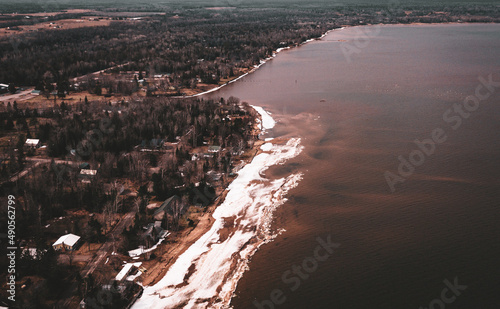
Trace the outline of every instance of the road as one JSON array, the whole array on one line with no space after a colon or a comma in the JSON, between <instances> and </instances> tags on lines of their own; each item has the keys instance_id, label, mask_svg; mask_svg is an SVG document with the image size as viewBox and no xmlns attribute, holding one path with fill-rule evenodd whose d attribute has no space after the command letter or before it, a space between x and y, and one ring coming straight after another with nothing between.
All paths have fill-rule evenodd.
<instances>
[{"instance_id":1,"label":"road","mask_svg":"<svg viewBox=\"0 0 500 309\"><path fill-rule=\"evenodd\" d=\"M16 100L19 101L23 101L31 98L35 96L30 93L34 90L34 88L30 88L30 89L18 92L19 93L12 94L8 94L0 96L0 102L11 102L11 103Z\"/></svg>"},{"instance_id":2,"label":"road","mask_svg":"<svg viewBox=\"0 0 500 309\"><path fill-rule=\"evenodd\" d=\"M70 80L73 83L79 82L84 80L89 76L93 76L98 75L110 70L120 68L128 65L132 62L126 62L126 63L118 65L111 67L98 71L84 75L76 77Z\"/></svg>"},{"instance_id":3,"label":"road","mask_svg":"<svg viewBox=\"0 0 500 309\"><path fill-rule=\"evenodd\" d=\"M10 94L0 95L0 102L4 102L23 101L28 100L37 96L31 93L35 88L30 88L26 90L20 91L14 94ZM89 76L96 76L100 74L104 73L110 70L124 67L130 64L130 62L126 62L126 63L118 65L85 75L76 77L70 80L73 83L79 82L84 80Z\"/></svg>"},{"instance_id":4,"label":"road","mask_svg":"<svg viewBox=\"0 0 500 309\"><path fill-rule=\"evenodd\" d=\"M29 157L25 160L30 161L35 163L27 167L20 172L16 174L9 179L10 182L15 182L21 178L22 178L28 174L31 170L43 164L51 163L53 159L35 158L31 158ZM55 160L53 161L57 164L65 164L70 165L77 166L83 162L64 160ZM6 182L8 181L4 181L2 184Z\"/></svg>"},{"instance_id":5,"label":"road","mask_svg":"<svg viewBox=\"0 0 500 309\"><path fill-rule=\"evenodd\" d=\"M95 271L98 266L105 261L107 257L111 255L113 247L114 240L122 233L124 229L131 225L132 222L135 217L135 211L125 214L115 226L113 230L109 233L106 241L97 252L93 258L89 262L86 267L82 269L81 274L82 278L84 278ZM63 297L57 303L54 307L55 309L64 308L70 308L72 303L77 297L78 284L74 282L67 287ZM73 261L77 261L78 258L75 256ZM67 260L67 258L59 258L62 260ZM84 255L81 259L86 259Z\"/></svg>"},{"instance_id":6,"label":"road","mask_svg":"<svg viewBox=\"0 0 500 309\"><path fill-rule=\"evenodd\" d=\"M82 277L84 278L93 272L107 257L111 255L113 248L114 240L118 238L123 232L126 228L130 226L135 217L136 212L132 211L124 215L108 235L107 240L101 247L97 252L95 256L87 265L81 272Z\"/></svg>"},{"instance_id":7,"label":"road","mask_svg":"<svg viewBox=\"0 0 500 309\"><path fill-rule=\"evenodd\" d=\"M70 255L72 254L59 254L58 258L58 263L69 265L71 260L72 263L81 262L87 262L92 259L92 255L80 255L76 254L73 256Z\"/></svg>"}]
</instances>

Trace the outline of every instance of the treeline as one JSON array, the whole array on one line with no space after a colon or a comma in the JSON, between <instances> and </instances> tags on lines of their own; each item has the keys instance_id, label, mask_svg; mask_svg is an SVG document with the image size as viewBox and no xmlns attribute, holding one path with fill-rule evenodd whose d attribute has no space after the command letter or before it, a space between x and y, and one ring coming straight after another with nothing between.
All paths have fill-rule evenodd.
<instances>
[{"instance_id":1,"label":"treeline","mask_svg":"<svg viewBox=\"0 0 500 309\"><path fill-rule=\"evenodd\" d=\"M172 85L179 87L191 87L200 81L214 85L221 80L238 74L239 69L251 67L270 55L277 48L299 44L308 39L319 36L327 30L345 25L355 25L373 23L390 23L474 21L491 22L500 21L500 8L496 6L437 6L425 7L379 6L302 9L249 9L217 10L195 9L170 12L163 16L148 17L140 21L117 21L106 27L93 27L52 31L47 30L1 39L0 44L0 82L36 86L41 90L49 84L130 62L119 70L137 70L146 71L148 77L158 73L169 73Z\"/></svg>"},{"instance_id":2,"label":"treeline","mask_svg":"<svg viewBox=\"0 0 500 309\"><path fill-rule=\"evenodd\" d=\"M7 39L0 43L0 82L38 86L49 83L53 83L62 78L66 79L87 74L127 62L132 64L122 70L140 70L147 71L149 76L158 73L170 73L173 85L190 85L197 76L205 83L216 83L222 78L233 76L238 68L246 68L259 63L259 60L270 56L276 48L300 43L312 37L317 37L332 26L327 21L326 13L314 14L291 10L284 11L270 10L224 11L190 10L174 16L170 15L152 17L146 20L133 22L125 21L117 21L106 27L93 27L53 31L43 31L22 35L14 39L14 44Z\"/></svg>"}]
</instances>

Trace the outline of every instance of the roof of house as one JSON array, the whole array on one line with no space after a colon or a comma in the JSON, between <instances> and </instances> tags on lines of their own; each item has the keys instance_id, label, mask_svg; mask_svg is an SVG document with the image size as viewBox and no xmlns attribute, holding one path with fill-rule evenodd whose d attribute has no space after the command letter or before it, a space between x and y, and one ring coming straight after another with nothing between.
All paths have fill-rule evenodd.
<instances>
[{"instance_id":1,"label":"roof of house","mask_svg":"<svg viewBox=\"0 0 500 309\"><path fill-rule=\"evenodd\" d=\"M39 139L27 139L26 141L26 145L38 145L39 143Z\"/></svg>"},{"instance_id":2,"label":"roof of house","mask_svg":"<svg viewBox=\"0 0 500 309\"><path fill-rule=\"evenodd\" d=\"M94 176L97 174L97 170L84 169L83 168L80 172L81 175Z\"/></svg>"},{"instance_id":3,"label":"roof of house","mask_svg":"<svg viewBox=\"0 0 500 309\"><path fill-rule=\"evenodd\" d=\"M80 238L81 237L70 233L60 237L53 245L54 246L62 244L66 245L73 246L79 241Z\"/></svg>"},{"instance_id":4,"label":"roof of house","mask_svg":"<svg viewBox=\"0 0 500 309\"><path fill-rule=\"evenodd\" d=\"M129 273L134 265L133 263L127 263L121 270L117 275L115 278L115 280L120 281L124 279Z\"/></svg>"},{"instance_id":5,"label":"roof of house","mask_svg":"<svg viewBox=\"0 0 500 309\"><path fill-rule=\"evenodd\" d=\"M173 201L177 200L181 200L180 199L177 195L174 195L163 202L161 206L154 212L154 216L155 216L164 211L168 211L170 207L171 206Z\"/></svg>"},{"instance_id":6,"label":"roof of house","mask_svg":"<svg viewBox=\"0 0 500 309\"><path fill-rule=\"evenodd\" d=\"M221 148L220 146L209 146L208 149L209 152L219 152Z\"/></svg>"}]
</instances>

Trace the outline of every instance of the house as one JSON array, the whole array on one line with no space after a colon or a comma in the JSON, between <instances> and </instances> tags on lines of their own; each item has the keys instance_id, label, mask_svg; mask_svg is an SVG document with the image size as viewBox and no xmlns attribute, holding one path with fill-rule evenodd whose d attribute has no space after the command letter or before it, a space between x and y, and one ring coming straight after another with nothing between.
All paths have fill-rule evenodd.
<instances>
[{"instance_id":1,"label":"house","mask_svg":"<svg viewBox=\"0 0 500 309\"><path fill-rule=\"evenodd\" d=\"M26 146L30 148L38 148L40 144L40 140L38 139L27 139L25 143L25 147Z\"/></svg>"},{"instance_id":2,"label":"house","mask_svg":"<svg viewBox=\"0 0 500 309\"><path fill-rule=\"evenodd\" d=\"M36 95L37 96L41 94L41 91L39 90L34 90L30 93L33 95Z\"/></svg>"},{"instance_id":3,"label":"house","mask_svg":"<svg viewBox=\"0 0 500 309\"><path fill-rule=\"evenodd\" d=\"M212 153L216 153L220 152L221 148L220 146L209 146L208 148L208 152Z\"/></svg>"},{"instance_id":4,"label":"house","mask_svg":"<svg viewBox=\"0 0 500 309\"><path fill-rule=\"evenodd\" d=\"M115 278L115 281L122 282L130 273L134 271L134 268L136 268L142 264L142 263L139 262L137 267L134 263L129 263L125 264L123 268L120 271Z\"/></svg>"},{"instance_id":5,"label":"house","mask_svg":"<svg viewBox=\"0 0 500 309\"><path fill-rule=\"evenodd\" d=\"M219 181L221 178L221 174L215 171L212 170L207 172L207 177L212 181Z\"/></svg>"},{"instance_id":6,"label":"house","mask_svg":"<svg viewBox=\"0 0 500 309\"><path fill-rule=\"evenodd\" d=\"M54 250L58 251L63 249L67 251L72 251L76 249L80 243L80 236L79 236L72 234L67 234L63 236L62 236L55 242L54 242L52 246L53 246Z\"/></svg>"},{"instance_id":7,"label":"house","mask_svg":"<svg viewBox=\"0 0 500 309\"><path fill-rule=\"evenodd\" d=\"M140 238L140 242L144 249L148 249L155 245L167 232L161 226L161 221L155 221L155 223L151 223L146 226L145 230L141 236Z\"/></svg>"},{"instance_id":8,"label":"house","mask_svg":"<svg viewBox=\"0 0 500 309\"><path fill-rule=\"evenodd\" d=\"M97 170L85 169L81 169L80 172L80 177L85 178L90 178L96 176L97 172Z\"/></svg>"},{"instance_id":9,"label":"house","mask_svg":"<svg viewBox=\"0 0 500 309\"><path fill-rule=\"evenodd\" d=\"M87 183L87 184L91 183L91 179L93 179L97 174L97 170L85 169L81 169L79 174L78 176L80 179L82 183Z\"/></svg>"},{"instance_id":10,"label":"house","mask_svg":"<svg viewBox=\"0 0 500 309\"><path fill-rule=\"evenodd\" d=\"M165 214L168 214L173 215L175 211L176 212L181 212L188 210L184 206L179 196L175 195L174 195L163 202L161 206L155 211L153 217L158 220L164 219L163 218Z\"/></svg>"}]
</instances>

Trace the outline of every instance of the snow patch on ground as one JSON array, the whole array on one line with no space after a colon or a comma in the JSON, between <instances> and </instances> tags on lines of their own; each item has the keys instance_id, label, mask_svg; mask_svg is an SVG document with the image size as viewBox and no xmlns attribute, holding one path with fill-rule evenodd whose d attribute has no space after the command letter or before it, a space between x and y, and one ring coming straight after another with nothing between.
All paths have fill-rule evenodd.
<instances>
[{"instance_id":1,"label":"snow patch on ground","mask_svg":"<svg viewBox=\"0 0 500 309\"><path fill-rule=\"evenodd\" d=\"M140 248L128 251L129 256L133 258L141 255L155 250L159 244L161 244L165 238L169 235L170 235L170 232L167 232L161 237L155 245L150 248L146 249Z\"/></svg>"},{"instance_id":2,"label":"snow patch on ground","mask_svg":"<svg viewBox=\"0 0 500 309\"><path fill-rule=\"evenodd\" d=\"M261 129L264 130L272 129L275 125L276 124L275 120L271 117L269 113L265 111L262 107L256 106L252 106L260 115L262 120L261 125Z\"/></svg>"},{"instance_id":3,"label":"snow patch on ground","mask_svg":"<svg viewBox=\"0 0 500 309\"><path fill-rule=\"evenodd\" d=\"M266 143L261 146L261 150L266 151L271 151L273 147L273 144L271 143Z\"/></svg>"}]
</instances>

